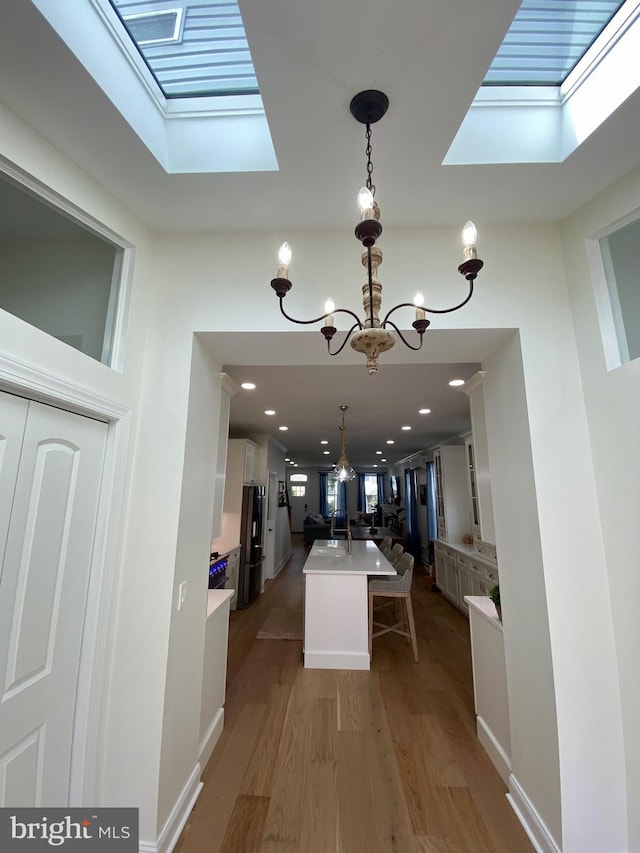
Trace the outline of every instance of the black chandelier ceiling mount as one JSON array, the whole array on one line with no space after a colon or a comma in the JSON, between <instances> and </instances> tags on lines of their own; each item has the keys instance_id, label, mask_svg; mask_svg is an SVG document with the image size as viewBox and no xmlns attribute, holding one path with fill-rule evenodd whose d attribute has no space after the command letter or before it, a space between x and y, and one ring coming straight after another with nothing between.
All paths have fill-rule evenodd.
<instances>
[{"instance_id":1,"label":"black chandelier ceiling mount","mask_svg":"<svg viewBox=\"0 0 640 853\"><path fill-rule=\"evenodd\" d=\"M376 243L382 232L379 207L376 202L372 160L371 127L387 113L389 101L385 93L375 90L366 90L354 96L350 104L350 112L354 119L366 127L366 182L357 195L362 218L355 227L355 235L365 249L360 259L367 272L367 280L361 289L365 319L361 320L353 311L343 308L336 309L332 299L327 300L324 315L308 320L300 320L290 316L284 309L283 299L293 286L288 276L292 253L288 242L280 246L277 276L270 283L279 299L280 311L285 318L293 323L307 325L326 321L320 330L326 340L329 355L338 355L349 341L352 348L366 356L369 373L374 374L378 371L378 355L394 346L397 335L409 349L420 350L423 344L424 334L430 323L425 314L445 314L458 310L468 303L473 294L474 282L484 263L478 258L476 248L477 232L472 222L468 221L463 230L463 262L457 269L469 284L467 296L453 307L442 309L424 307L422 294L416 293L413 302L400 303L388 311L381 321L379 317L382 300L382 285L378 278L378 270L382 260L382 252ZM411 323L418 336L418 343L412 344L390 318L400 308L414 308L416 319ZM335 324L335 314L345 314L355 321L337 349L331 350L332 341L337 331Z\"/></svg>"}]
</instances>

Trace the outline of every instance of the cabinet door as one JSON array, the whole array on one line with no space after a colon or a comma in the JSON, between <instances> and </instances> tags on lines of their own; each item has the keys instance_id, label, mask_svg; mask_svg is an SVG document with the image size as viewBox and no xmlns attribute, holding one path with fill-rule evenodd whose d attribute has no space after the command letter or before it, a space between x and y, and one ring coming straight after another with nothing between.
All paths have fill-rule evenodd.
<instances>
[{"instance_id":1,"label":"cabinet door","mask_svg":"<svg viewBox=\"0 0 640 853\"><path fill-rule=\"evenodd\" d=\"M459 603L460 606L467 614L469 609L465 597L473 594L472 589L470 573L468 568L457 567L458 575L458 581Z\"/></svg>"},{"instance_id":2,"label":"cabinet door","mask_svg":"<svg viewBox=\"0 0 640 853\"><path fill-rule=\"evenodd\" d=\"M245 449L244 482L247 483L256 483L259 463L259 450L257 446L249 442L247 442Z\"/></svg>"}]
</instances>

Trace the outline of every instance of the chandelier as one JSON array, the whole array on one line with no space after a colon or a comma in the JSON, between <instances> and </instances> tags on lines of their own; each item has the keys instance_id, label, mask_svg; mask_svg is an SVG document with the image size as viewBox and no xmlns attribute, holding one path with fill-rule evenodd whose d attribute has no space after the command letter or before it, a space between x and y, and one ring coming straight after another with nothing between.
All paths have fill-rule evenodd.
<instances>
[{"instance_id":1,"label":"chandelier","mask_svg":"<svg viewBox=\"0 0 640 853\"><path fill-rule=\"evenodd\" d=\"M345 405L340 405L339 408L342 413L342 422L339 428L341 435L341 451L339 460L332 472L339 482L345 482L353 480L357 474L349 463L346 455L345 442L345 435L346 431L345 424L345 413L349 407Z\"/></svg>"},{"instance_id":2,"label":"chandelier","mask_svg":"<svg viewBox=\"0 0 640 853\"><path fill-rule=\"evenodd\" d=\"M476 246L477 233L473 222L467 222L463 230L463 262L457 269L469 284L468 294L461 302L450 308L443 309L425 308L422 294L416 293L413 302L396 304L380 321L382 285L378 278L378 269L382 261L382 251L375 245L382 232L379 208L375 200L375 187L372 181L373 166L372 162L371 127L385 115L389 105L388 97L378 90L367 90L355 95L350 104L350 111L355 120L366 126L366 184L357 195L362 218L355 227L355 235L365 249L360 259L367 272L367 281L362 288L364 320L348 309L336 309L332 300L327 300L324 315L308 320L294 319L285 310L282 301L293 285L288 277L292 253L288 242L280 246L277 276L270 282L279 299L280 311L287 320L299 324L314 324L326 320L320 330L327 342L329 355L338 355L349 341L353 349L366 355L369 374L377 373L379 354L394 346L396 337L391 329L409 349L418 350L422 347L424 333L430 324L425 314L444 314L458 310L471 299L475 279L484 263L477 257ZM399 308L415 308L415 320L412 325L418 336L418 344L413 344L406 339L398 327L390 318ZM339 347L332 352L331 345L337 329L334 323L336 314L345 314L355 320Z\"/></svg>"}]
</instances>

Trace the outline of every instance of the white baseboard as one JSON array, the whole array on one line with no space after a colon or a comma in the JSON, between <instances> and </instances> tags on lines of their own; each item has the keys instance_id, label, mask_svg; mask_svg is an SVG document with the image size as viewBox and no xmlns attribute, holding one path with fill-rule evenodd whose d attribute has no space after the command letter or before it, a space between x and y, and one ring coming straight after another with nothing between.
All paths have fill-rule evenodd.
<instances>
[{"instance_id":1,"label":"white baseboard","mask_svg":"<svg viewBox=\"0 0 640 853\"><path fill-rule=\"evenodd\" d=\"M205 767L222 732L224 724L224 708L220 707L216 712L205 734L200 743L199 754L198 758L201 767Z\"/></svg>"},{"instance_id":2,"label":"white baseboard","mask_svg":"<svg viewBox=\"0 0 640 853\"><path fill-rule=\"evenodd\" d=\"M368 653L345 652L335 651L304 651L304 668L366 670L370 670L370 657Z\"/></svg>"},{"instance_id":3,"label":"white baseboard","mask_svg":"<svg viewBox=\"0 0 640 853\"><path fill-rule=\"evenodd\" d=\"M202 768L198 762L192 772L179 797L156 842L139 841L139 853L171 853L176 844L203 786L200 780Z\"/></svg>"},{"instance_id":4,"label":"white baseboard","mask_svg":"<svg viewBox=\"0 0 640 853\"><path fill-rule=\"evenodd\" d=\"M511 764L510 757L505 751L487 724L483 717L479 716L476 717L477 729L477 735L480 742L505 783L507 785L511 772Z\"/></svg>"},{"instance_id":5,"label":"white baseboard","mask_svg":"<svg viewBox=\"0 0 640 853\"><path fill-rule=\"evenodd\" d=\"M286 564L292 555L294 551L291 549L288 554L286 554L276 568L274 572L274 579L281 570Z\"/></svg>"},{"instance_id":6,"label":"white baseboard","mask_svg":"<svg viewBox=\"0 0 640 853\"><path fill-rule=\"evenodd\" d=\"M510 775L508 781L509 792L506 796L517 817L520 821L537 853L561 853L561 849L556 843L551 834L524 791L513 775Z\"/></svg>"}]
</instances>

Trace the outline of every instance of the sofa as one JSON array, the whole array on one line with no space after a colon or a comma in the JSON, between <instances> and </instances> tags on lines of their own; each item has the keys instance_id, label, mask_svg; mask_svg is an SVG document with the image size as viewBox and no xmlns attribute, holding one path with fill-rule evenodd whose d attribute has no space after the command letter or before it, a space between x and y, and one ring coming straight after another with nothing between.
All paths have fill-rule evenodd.
<instances>
[{"instance_id":1,"label":"sofa","mask_svg":"<svg viewBox=\"0 0 640 853\"><path fill-rule=\"evenodd\" d=\"M303 527L303 540L305 545L311 545L317 539L326 539L330 538L331 520L320 515L312 515L305 516Z\"/></svg>"}]
</instances>

